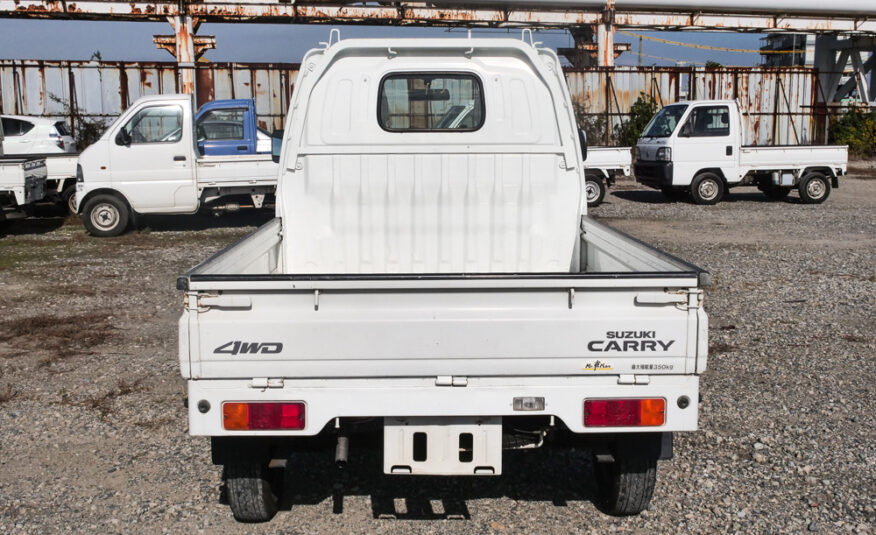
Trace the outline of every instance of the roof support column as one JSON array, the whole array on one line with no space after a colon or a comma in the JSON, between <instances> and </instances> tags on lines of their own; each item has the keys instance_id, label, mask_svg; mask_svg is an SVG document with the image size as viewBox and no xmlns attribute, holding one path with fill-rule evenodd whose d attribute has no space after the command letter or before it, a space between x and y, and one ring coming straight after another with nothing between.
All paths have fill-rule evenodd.
<instances>
[{"instance_id":1,"label":"roof support column","mask_svg":"<svg viewBox=\"0 0 876 535\"><path fill-rule=\"evenodd\" d=\"M614 66L615 53L614 40L614 35L615 29L614 24L614 16L615 12L614 5L614 0L608 0L603 14L601 23L597 27L597 61L599 66Z\"/></svg>"},{"instance_id":2,"label":"roof support column","mask_svg":"<svg viewBox=\"0 0 876 535\"><path fill-rule=\"evenodd\" d=\"M195 63L205 51L215 48L215 36L195 36L201 21L186 14L166 17L174 31L174 35L153 35L153 41L158 48L166 50L174 56L178 65L178 86L181 93L191 94L195 93L196 77Z\"/></svg>"}]
</instances>

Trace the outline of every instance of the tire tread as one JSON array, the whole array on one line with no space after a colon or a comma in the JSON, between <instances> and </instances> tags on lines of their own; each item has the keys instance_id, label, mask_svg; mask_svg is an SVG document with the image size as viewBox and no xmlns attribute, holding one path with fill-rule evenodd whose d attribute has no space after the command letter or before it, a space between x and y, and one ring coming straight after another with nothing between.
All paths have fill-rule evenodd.
<instances>
[{"instance_id":1,"label":"tire tread","mask_svg":"<svg viewBox=\"0 0 876 535\"><path fill-rule=\"evenodd\" d=\"M269 521L277 513L277 499L272 490L268 476L268 470L267 466L251 463L237 463L225 465L225 478L228 501L234 517L237 521L252 523Z\"/></svg>"}]
</instances>

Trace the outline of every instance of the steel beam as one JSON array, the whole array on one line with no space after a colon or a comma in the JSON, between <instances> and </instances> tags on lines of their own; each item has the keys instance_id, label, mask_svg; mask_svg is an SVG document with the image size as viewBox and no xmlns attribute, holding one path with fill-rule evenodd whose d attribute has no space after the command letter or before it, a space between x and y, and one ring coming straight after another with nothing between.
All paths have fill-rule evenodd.
<instances>
[{"instance_id":1,"label":"steel beam","mask_svg":"<svg viewBox=\"0 0 876 535\"><path fill-rule=\"evenodd\" d=\"M211 22L230 22L235 21L391 25L563 28L603 23L603 10L482 6L474 7L436 7L423 3L406 2L381 4L346 4L314 1L288 2L277 0L241 0L237 2L206 0L145 1L93 0L70 2L55 0L0 0L0 17L53 18L71 19L164 21L168 17L187 15ZM779 31L876 35L876 19L859 16L770 15L735 12L729 4L726 13L677 12L613 9L613 25L617 28L673 30L774 32Z\"/></svg>"}]
</instances>

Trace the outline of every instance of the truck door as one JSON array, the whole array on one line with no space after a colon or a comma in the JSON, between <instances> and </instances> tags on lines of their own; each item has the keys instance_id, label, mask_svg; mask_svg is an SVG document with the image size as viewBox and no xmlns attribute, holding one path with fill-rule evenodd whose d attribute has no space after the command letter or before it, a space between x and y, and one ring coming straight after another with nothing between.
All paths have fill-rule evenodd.
<instances>
[{"instance_id":1,"label":"truck door","mask_svg":"<svg viewBox=\"0 0 876 535\"><path fill-rule=\"evenodd\" d=\"M193 146L191 135L190 119L181 104L156 103L139 109L117 132L110 151L110 171L114 187L125 195L134 210L144 213L193 212L197 207L198 200L194 177Z\"/></svg>"},{"instance_id":2,"label":"truck door","mask_svg":"<svg viewBox=\"0 0 876 535\"><path fill-rule=\"evenodd\" d=\"M737 159L735 139L735 123L730 121L730 110L728 105L702 105L693 107L678 132L678 139L674 146L673 163L677 177L684 177L684 185L689 184L700 170L707 168L720 168L728 182L733 183L738 181Z\"/></svg>"},{"instance_id":3,"label":"truck door","mask_svg":"<svg viewBox=\"0 0 876 535\"><path fill-rule=\"evenodd\" d=\"M247 108L243 107L209 109L197 118L197 137L200 154L209 156L220 155L251 154L255 153L255 133L248 130L254 130L254 125L249 125L248 122L253 122Z\"/></svg>"}]
</instances>

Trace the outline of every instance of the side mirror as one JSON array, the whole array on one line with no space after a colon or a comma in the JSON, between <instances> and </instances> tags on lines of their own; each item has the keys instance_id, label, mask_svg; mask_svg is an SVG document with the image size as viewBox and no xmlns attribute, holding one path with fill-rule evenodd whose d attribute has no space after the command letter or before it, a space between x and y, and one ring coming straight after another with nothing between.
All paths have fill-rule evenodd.
<instances>
[{"instance_id":1,"label":"side mirror","mask_svg":"<svg viewBox=\"0 0 876 535\"><path fill-rule=\"evenodd\" d=\"M116 144L119 145L130 146L132 142L131 134L124 129L119 131L116 137Z\"/></svg>"},{"instance_id":2,"label":"side mirror","mask_svg":"<svg viewBox=\"0 0 876 535\"><path fill-rule=\"evenodd\" d=\"M691 135L691 126L689 122L686 122L681 128L679 132L679 137L690 137Z\"/></svg>"},{"instance_id":3,"label":"side mirror","mask_svg":"<svg viewBox=\"0 0 876 535\"><path fill-rule=\"evenodd\" d=\"M581 148L582 157L582 161L586 161L587 157L588 148L587 143L587 138L586 133L583 129L579 128L578 131L579 140Z\"/></svg>"},{"instance_id":4,"label":"side mirror","mask_svg":"<svg viewBox=\"0 0 876 535\"><path fill-rule=\"evenodd\" d=\"M284 129L274 130L271 137L271 151L272 159L274 163L279 163L280 159L280 154L282 146L284 135Z\"/></svg>"}]
</instances>

